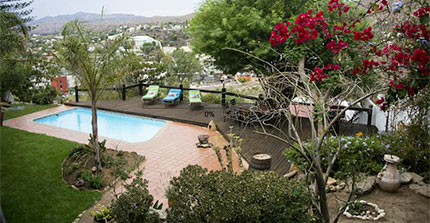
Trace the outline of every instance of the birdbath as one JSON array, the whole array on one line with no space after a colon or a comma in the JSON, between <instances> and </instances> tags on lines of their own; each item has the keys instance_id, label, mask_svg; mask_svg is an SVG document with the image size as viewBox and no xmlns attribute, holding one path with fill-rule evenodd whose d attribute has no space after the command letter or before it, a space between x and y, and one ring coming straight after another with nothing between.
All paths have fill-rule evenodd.
<instances>
[{"instance_id":1,"label":"birdbath","mask_svg":"<svg viewBox=\"0 0 430 223\"><path fill-rule=\"evenodd\" d=\"M382 170L378 173L377 178L377 182L379 186L383 191L390 192L395 192L400 186L401 182L399 170L397 169L397 165L400 161L400 158L396 156L387 154L383 156L386 163Z\"/></svg>"}]
</instances>

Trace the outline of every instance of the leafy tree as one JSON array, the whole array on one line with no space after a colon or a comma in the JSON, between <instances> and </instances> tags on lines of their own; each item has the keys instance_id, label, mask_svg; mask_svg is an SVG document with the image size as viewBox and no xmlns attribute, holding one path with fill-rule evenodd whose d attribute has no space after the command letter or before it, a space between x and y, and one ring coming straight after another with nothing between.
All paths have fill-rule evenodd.
<instances>
[{"instance_id":1,"label":"leafy tree","mask_svg":"<svg viewBox=\"0 0 430 223\"><path fill-rule=\"evenodd\" d=\"M96 47L93 51L89 49L92 44L92 33L88 30L78 21L73 21L66 24L63 28L62 34L63 38L59 47L56 57L59 63L73 75L77 78L83 88L88 89L88 93L91 101L92 119L92 127L93 145L95 157L95 165L99 171L101 170L100 153L98 138L97 115L97 101L102 94L104 89L110 86L126 72L129 67L121 65L122 59L121 54L117 52L124 42L124 37L120 37L112 41L108 41L102 42L100 47Z\"/></svg>"},{"instance_id":2,"label":"leafy tree","mask_svg":"<svg viewBox=\"0 0 430 223\"><path fill-rule=\"evenodd\" d=\"M27 101L31 101L31 94L29 94L29 89L35 86L32 83L40 81L41 73L33 67L37 66L37 62L27 50L26 45L29 27L24 24L32 19L32 17L28 17L32 10L27 8L33 1L5 0L0 0L0 80L1 84L0 93L2 98L5 92L9 91L13 94L18 96L22 100Z\"/></svg>"},{"instance_id":3,"label":"leafy tree","mask_svg":"<svg viewBox=\"0 0 430 223\"><path fill-rule=\"evenodd\" d=\"M192 46L197 53L209 55L215 59L214 63L217 68L231 74L238 72L252 65L252 69L263 72L265 65L256 59L239 52L226 49L227 48L232 48L250 53L268 62L274 62L279 59L279 55L273 53L268 42L272 28L274 24L300 12L305 4L309 0L297 0L293 1L285 0L259 0L255 1L239 0L207 0L201 6L190 23L189 32L193 39Z\"/></svg>"},{"instance_id":4,"label":"leafy tree","mask_svg":"<svg viewBox=\"0 0 430 223\"><path fill-rule=\"evenodd\" d=\"M177 78L178 82L182 85L185 79L191 82L197 74L201 72L202 68L199 59L195 57L193 53L186 52L182 49L178 49L173 52L171 56L165 56L165 63L168 64L167 67L168 75L173 78Z\"/></svg>"}]
</instances>

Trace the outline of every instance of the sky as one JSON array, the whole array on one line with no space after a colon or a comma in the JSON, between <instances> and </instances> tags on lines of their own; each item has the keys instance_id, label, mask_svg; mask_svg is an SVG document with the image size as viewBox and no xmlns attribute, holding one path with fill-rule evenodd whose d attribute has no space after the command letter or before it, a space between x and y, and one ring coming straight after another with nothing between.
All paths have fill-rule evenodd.
<instances>
[{"instance_id":1,"label":"sky","mask_svg":"<svg viewBox=\"0 0 430 223\"><path fill-rule=\"evenodd\" d=\"M84 12L99 13L104 5L105 14L119 13L132 14L149 17L158 15L163 16L175 16L188 14L195 11L203 0L35 0L31 6L33 9L32 15L39 19L46 16L52 16L68 14L73 14L80 11Z\"/></svg>"}]
</instances>

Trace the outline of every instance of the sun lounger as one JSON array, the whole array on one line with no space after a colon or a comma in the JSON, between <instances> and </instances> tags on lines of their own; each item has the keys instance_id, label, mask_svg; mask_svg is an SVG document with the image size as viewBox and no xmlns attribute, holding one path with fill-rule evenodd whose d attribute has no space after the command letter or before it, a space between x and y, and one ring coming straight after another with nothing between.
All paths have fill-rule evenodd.
<instances>
[{"instance_id":1,"label":"sun lounger","mask_svg":"<svg viewBox=\"0 0 430 223\"><path fill-rule=\"evenodd\" d=\"M168 95L164 98L162 99L162 103L166 104L175 104L179 102L180 100L181 94L182 96L182 91L179 89L170 89Z\"/></svg>"},{"instance_id":2,"label":"sun lounger","mask_svg":"<svg viewBox=\"0 0 430 223\"><path fill-rule=\"evenodd\" d=\"M143 103L148 102L153 102L158 98L159 90L159 86L155 85L150 85L146 94L142 97L142 101Z\"/></svg>"},{"instance_id":3,"label":"sun lounger","mask_svg":"<svg viewBox=\"0 0 430 223\"><path fill-rule=\"evenodd\" d=\"M193 109L198 109L202 107L201 95L200 90L190 90L189 92L189 96L190 108Z\"/></svg>"}]
</instances>

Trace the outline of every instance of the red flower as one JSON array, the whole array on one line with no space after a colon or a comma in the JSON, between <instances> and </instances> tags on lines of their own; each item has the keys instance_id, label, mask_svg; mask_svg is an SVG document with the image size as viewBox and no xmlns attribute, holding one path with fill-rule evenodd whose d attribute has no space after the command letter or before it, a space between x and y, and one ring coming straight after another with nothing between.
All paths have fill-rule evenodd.
<instances>
[{"instance_id":1,"label":"red flower","mask_svg":"<svg viewBox=\"0 0 430 223\"><path fill-rule=\"evenodd\" d=\"M377 103L378 105L383 103L385 101L384 97L382 97L376 101L376 105Z\"/></svg>"},{"instance_id":2,"label":"red flower","mask_svg":"<svg viewBox=\"0 0 430 223\"><path fill-rule=\"evenodd\" d=\"M364 29L362 33L359 32L354 30L353 32L354 34L354 40L358 40L367 41L371 40L374 36L374 34L372 32L371 27L367 27L369 28Z\"/></svg>"},{"instance_id":3,"label":"red flower","mask_svg":"<svg viewBox=\"0 0 430 223\"><path fill-rule=\"evenodd\" d=\"M399 83L394 86L394 88L398 91L402 89L403 89L404 85L403 84L399 82Z\"/></svg>"},{"instance_id":4,"label":"red flower","mask_svg":"<svg viewBox=\"0 0 430 223\"><path fill-rule=\"evenodd\" d=\"M430 57L426 51L422 49L416 49L411 57L412 61L422 63L420 64L424 65L430 62Z\"/></svg>"},{"instance_id":5,"label":"red flower","mask_svg":"<svg viewBox=\"0 0 430 223\"><path fill-rule=\"evenodd\" d=\"M405 88L408 92L408 93L411 97L415 95L415 93L414 89L410 86L406 86Z\"/></svg>"}]
</instances>

